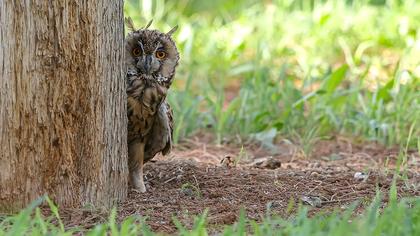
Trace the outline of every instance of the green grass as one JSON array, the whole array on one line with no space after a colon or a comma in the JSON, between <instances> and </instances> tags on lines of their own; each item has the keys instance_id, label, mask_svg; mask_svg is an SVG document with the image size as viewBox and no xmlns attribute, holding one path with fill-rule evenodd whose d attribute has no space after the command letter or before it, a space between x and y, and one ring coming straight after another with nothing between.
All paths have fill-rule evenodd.
<instances>
[{"instance_id":1,"label":"green grass","mask_svg":"<svg viewBox=\"0 0 420 236\"><path fill-rule=\"evenodd\" d=\"M242 211L239 219L235 224L224 227L217 231L226 236L235 235L276 235L388 235L420 235L420 199L405 199L398 202L395 197L384 207L378 196L364 213L358 215L353 211L358 204L353 204L344 212L335 212L328 214L318 214L312 217L308 217L308 208L302 206L295 216L285 219L269 215L261 222L246 219ZM55 214L49 217L43 216L37 206L42 202L39 200L18 214L10 217L0 218L0 236L7 235L72 235L78 233L83 233L90 236L111 234L112 235L157 235L144 223L144 219L131 216L125 219L120 223L116 223L116 211L112 210L107 222L97 225L90 229L76 228L64 229L55 206L49 201L50 206ZM206 213L196 218L192 229L187 229L175 217L173 220L178 229L177 235L207 235L215 230L206 225Z\"/></svg>"},{"instance_id":2,"label":"green grass","mask_svg":"<svg viewBox=\"0 0 420 236\"><path fill-rule=\"evenodd\" d=\"M420 112L420 64L418 57L420 50L420 2L413 0L399 1L393 0L327 1L284 0L262 1L201 1L195 0L173 1L127 0L125 7L125 14L132 17L139 28L150 19L154 19L153 27L165 30L176 24L180 27L175 36L181 53L181 61L173 90L169 97L175 113L175 141L179 140L201 129L208 129L216 135L218 141L238 135L246 139L256 134L269 132L274 128L277 134L304 144L312 143L317 139L337 133L380 142L387 145L405 144L410 129L414 128L414 134L409 146L416 149L420 134ZM234 92L236 96L227 100L227 91Z\"/></svg>"}]
</instances>

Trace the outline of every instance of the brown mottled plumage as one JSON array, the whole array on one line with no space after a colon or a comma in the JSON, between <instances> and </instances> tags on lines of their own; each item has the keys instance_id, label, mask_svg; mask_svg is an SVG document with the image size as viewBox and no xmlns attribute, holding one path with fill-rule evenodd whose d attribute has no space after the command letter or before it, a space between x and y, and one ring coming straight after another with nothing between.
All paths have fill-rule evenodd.
<instances>
[{"instance_id":1,"label":"brown mottled plumage","mask_svg":"<svg viewBox=\"0 0 420 236\"><path fill-rule=\"evenodd\" d=\"M126 19L126 23L132 31L127 36L125 40L127 73L126 77L127 87L128 133L129 164L130 176L130 183L136 189L142 192L146 191L143 178L143 164L154 157L157 153L162 152L164 155L170 152L172 144L173 121L172 116L172 111L166 100L166 96L174 75L176 66L178 65L179 55L175 44L171 37L172 33L176 30L176 27L167 33L162 33L156 30L152 30L146 29L150 26L151 22L143 29L135 30L131 19Z\"/></svg>"}]
</instances>

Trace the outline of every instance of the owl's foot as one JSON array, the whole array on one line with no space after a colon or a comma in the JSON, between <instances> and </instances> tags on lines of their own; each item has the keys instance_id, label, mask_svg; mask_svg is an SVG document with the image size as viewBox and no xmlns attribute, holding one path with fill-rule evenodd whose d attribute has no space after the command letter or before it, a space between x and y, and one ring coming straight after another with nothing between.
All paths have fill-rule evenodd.
<instances>
[{"instance_id":1,"label":"owl's foot","mask_svg":"<svg viewBox=\"0 0 420 236\"><path fill-rule=\"evenodd\" d=\"M131 178L131 182L135 190L140 191L138 192L144 193L146 192L146 188L144 183L143 174L144 173L133 172Z\"/></svg>"},{"instance_id":2,"label":"owl's foot","mask_svg":"<svg viewBox=\"0 0 420 236\"><path fill-rule=\"evenodd\" d=\"M144 179L143 175L144 175L143 169L144 165L144 145L146 145L142 142L132 144L129 148L129 154L130 180L131 184L134 188L142 193L146 193L146 188L144 183Z\"/></svg>"}]
</instances>

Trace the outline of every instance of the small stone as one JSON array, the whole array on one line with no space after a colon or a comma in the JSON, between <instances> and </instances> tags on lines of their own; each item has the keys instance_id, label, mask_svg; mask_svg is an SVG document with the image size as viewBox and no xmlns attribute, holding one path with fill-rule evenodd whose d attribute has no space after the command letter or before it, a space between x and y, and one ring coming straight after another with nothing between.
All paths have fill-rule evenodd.
<instances>
[{"instance_id":1,"label":"small stone","mask_svg":"<svg viewBox=\"0 0 420 236\"><path fill-rule=\"evenodd\" d=\"M302 196L301 199L304 204L310 205L314 207L321 207L322 205L322 201L319 197L313 196Z\"/></svg>"},{"instance_id":2,"label":"small stone","mask_svg":"<svg viewBox=\"0 0 420 236\"><path fill-rule=\"evenodd\" d=\"M268 157L258 158L254 160L251 164L252 167L266 169L276 169L281 167L281 162L271 156Z\"/></svg>"},{"instance_id":3,"label":"small stone","mask_svg":"<svg viewBox=\"0 0 420 236\"><path fill-rule=\"evenodd\" d=\"M366 181L368 178L369 177L368 174L361 172L357 172L354 174L354 178L357 180Z\"/></svg>"},{"instance_id":4,"label":"small stone","mask_svg":"<svg viewBox=\"0 0 420 236\"><path fill-rule=\"evenodd\" d=\"M267 208L267 209L271 209L279 207L281 207L281 203L278 201L270 201L266 204Z\"/></svg>"},{"instance_id":5,"label":"small stone","mask_svg":"<svg viewBox=\"0 0 420 236\"><path fill-rule=\"evenodd\" d=\"M307 166L310 168L317 168L321 167L321 164L318 162L314 162L316 163L311 163Z\"/></svg>"},{"instance_id":6,"label":"small stone","mask_svg":"<svg viewBox=\"0 0 420 236\"><path fill-rule=\"evenodd\" d=\"M311 172L310 175L312 177L318 177L321 175L319 173L314 171L315 172Z\"/></svg>"},{"instance_id":7,"label":"small stone","mask_svg":"<svg viewBox=\"0 0 420 236\"><path fill-rule=\"evenodd\" d=\"M185 195L188 196L193 196L194 194L193 190L190 188L184 188L182 190L181 188L181 192Z\"/></svg>"}]
</instances>

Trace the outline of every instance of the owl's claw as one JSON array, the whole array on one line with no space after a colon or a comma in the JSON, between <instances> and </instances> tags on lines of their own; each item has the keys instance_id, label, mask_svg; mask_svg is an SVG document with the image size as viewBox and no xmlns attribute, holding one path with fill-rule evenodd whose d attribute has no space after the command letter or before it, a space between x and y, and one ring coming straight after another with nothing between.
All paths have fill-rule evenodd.
<instances>
[{"instance_id":1,"label":"owl's claw","mask_svg":"<svg viewBox=\"0 0 420 236\"><path fill-rule=\"evenodd\" d=\"M141 193L145 193L147 191L145 185L143 181L140 185L141 186L136 187L135 189Z\"/></svg>"},{"instance_id":2,"label":"owl's claw","mask_svg":"<svg viewBox=\"0 0 420 236\"><path fill-rule=\"evenodd\" d=\"M146 191L146 189L142 189L144 190L140 189L134 188L131 190L139 194L147 192Z\"/></svg>"},{"instance_id":3,"label":"owl's claw","mask_svg":"<svg viewBox=\"0 0 420 236\"><path fill-rule=\"evenodd\" d=\"M144 193L146 192L146 189L143 178L142 173L135 173L133 177L132 175L132 179L133 189L135 192Z\"/></svg>"}]
</instances>

